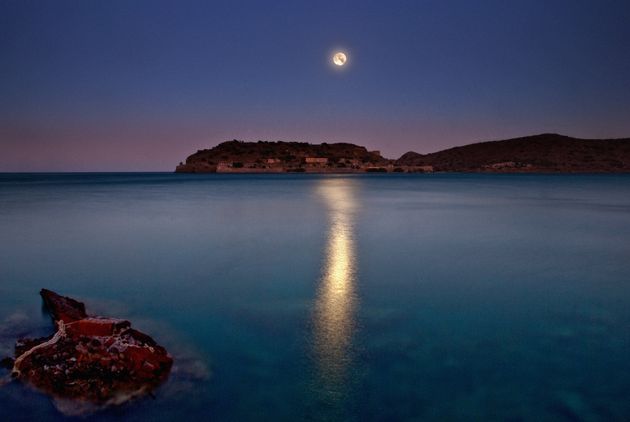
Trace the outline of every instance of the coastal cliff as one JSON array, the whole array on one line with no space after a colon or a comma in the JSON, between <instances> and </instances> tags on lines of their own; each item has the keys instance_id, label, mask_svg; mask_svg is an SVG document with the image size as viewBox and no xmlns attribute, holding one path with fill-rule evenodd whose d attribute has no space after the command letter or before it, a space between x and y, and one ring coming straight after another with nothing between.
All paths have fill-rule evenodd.
<instances>
[{"instance_id":1,"label":"coastal cliff","mask_svg":"<svg viewBox=\"0 0 630 422\"><path fill-rule=\"evenodd\" d=\"M630 172L630 138L618 139L580 139L554 134L543 134L506 140L476 143L427 154L408 152L396 160L384 158L378 151L369 151L364 147L348 143L314 144L295 142L244 142L235 140L222 143L210 149L199 150L177 166L175 172L182 173L272 173L295 172L328 173L397 172L478 172L499 173L600 172L611 173Z\"/></svg>"}]
</instances>

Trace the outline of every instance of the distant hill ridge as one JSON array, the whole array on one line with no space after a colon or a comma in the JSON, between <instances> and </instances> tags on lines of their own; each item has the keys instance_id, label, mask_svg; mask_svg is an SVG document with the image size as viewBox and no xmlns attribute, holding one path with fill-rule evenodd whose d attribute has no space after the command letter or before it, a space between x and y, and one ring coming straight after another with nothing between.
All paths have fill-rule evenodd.
<instances>
[{"instance_id":1,"label":"distant hill ridge","mask_svg":"<svg viewBox=\"0 0 630 422\"><path fill-rule=\"evenodd\" d=\"M413 152L408 152L395 161L397 165L410 166L433 166L435 171L512 171L591 172L630 172L630 138L616 139L581 139L555 134L541 134L532 136L496 141L481 142L452 148L424 155Z\"/></svg>"},{"instance_id":2,"label":"distant hill ridge","mask_svg":"<svg viewBox=\"0 0 630 422\"><path fill-rule=\"evenodd\" d=\"M222 143L211 149L201 150L187 158L186 162L177 166L176 172L363 172L367 171L398 172L498 172L502 173L517 172L630 172L630 138L616 139L581 139L555 134L541 134L518 138L469 144L427 154L408 152L396 160L384 159L378 151L369 151L364 147L347 143L331 143L313 144L297 142L253 142L231 141Z\"/></svg>"}]
</instances>

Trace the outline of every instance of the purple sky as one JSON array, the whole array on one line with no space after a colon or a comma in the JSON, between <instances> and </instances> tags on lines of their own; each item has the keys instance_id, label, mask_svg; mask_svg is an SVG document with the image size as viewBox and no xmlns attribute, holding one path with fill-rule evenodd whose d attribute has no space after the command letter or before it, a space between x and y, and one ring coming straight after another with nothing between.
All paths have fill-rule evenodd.
<instances>
[{"instance_id":1,"label":"purple sky","mask_svg":"<svg viewBox=\"0 0 630 422\"><path fill-rule=\"evenodd\" d=\"M0 171L170 171L189 154L227 140L297 140L317 143L338 141L358 143L394 159L409 150L425 153L472 142L550 132L580 137L630 137L630 4L626 1L589 2L575 1L484 1L422 1L247 2L243 1L55 1L6 0L0 3L0 148ZM332 69L330 55L337 47L346 51L350 62L342 69Z\"/></svg>"}]
</instances>

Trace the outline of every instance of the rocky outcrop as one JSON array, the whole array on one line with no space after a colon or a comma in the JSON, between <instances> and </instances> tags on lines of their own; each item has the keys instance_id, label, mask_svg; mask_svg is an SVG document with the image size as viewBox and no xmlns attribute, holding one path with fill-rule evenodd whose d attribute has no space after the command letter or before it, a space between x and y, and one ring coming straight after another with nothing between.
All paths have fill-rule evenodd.
<instances>
[{"instance_id":1,"label":"rocky outcrop","mask_svg":"<svg viewBox=\"0 0 630 422\"><path fill-rule=\"evenodd\" d=\"M75 414L123 403L133 398L148 394L168 377L173 361L167 351L147 335L132 328L128 320L88 316L83 303L45 289L40 292L43 300L55 323L56 331L51 337L36 339L21 339L15 345L15 361L3 361L5 366L12 366L12 376L52 396L58 408L64 413Z\"/></svg>"}]
</instances>

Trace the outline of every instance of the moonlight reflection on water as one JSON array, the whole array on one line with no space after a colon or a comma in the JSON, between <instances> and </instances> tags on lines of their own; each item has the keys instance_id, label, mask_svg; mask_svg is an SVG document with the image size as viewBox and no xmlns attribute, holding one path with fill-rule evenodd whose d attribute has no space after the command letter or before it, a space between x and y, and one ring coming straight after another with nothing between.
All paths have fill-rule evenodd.
<instances>
[{"instance_id":1,"label":"moonlight reflection on water","mask_svg":"<svg viewBox=\"0 0 630 422\"><path fill-rule=\"evenodd\" d=\"M354 218L358 206L355 195L355 183L350 179L326 179L318 187L318 192L323 199L328 210L329 230L321 280L318 289L313 322L314 330L314 354L316 362L317 384L330 399L343 397L346 387L348 367L351 363L351 352L353 335L355 328L355 310L357 303L355 288L356 280L356 260L354 230Z\"/></svg>"}]
</instances>

